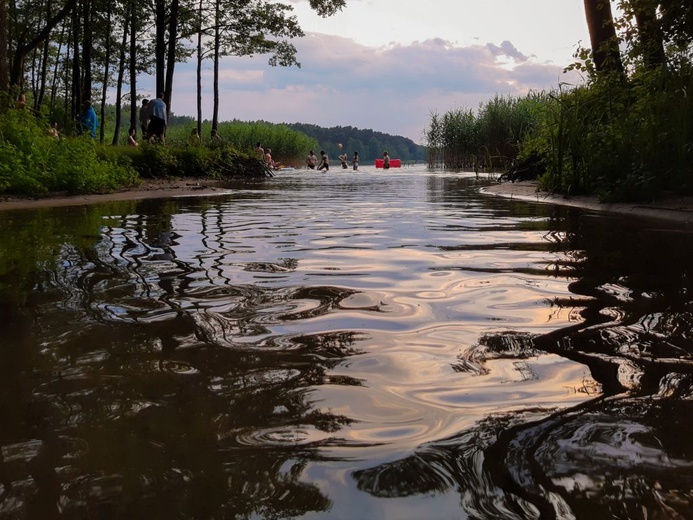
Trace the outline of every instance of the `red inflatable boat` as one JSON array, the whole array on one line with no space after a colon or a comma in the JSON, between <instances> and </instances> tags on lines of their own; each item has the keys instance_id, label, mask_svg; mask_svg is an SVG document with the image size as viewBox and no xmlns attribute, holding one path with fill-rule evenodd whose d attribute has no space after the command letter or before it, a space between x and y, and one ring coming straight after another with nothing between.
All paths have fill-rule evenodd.
<instances>
[{"instance_id":1,"label":"red inflatable boat","mask_svg":"<svg viewBox=\"0 0 693 520\"><path fill-rule=\"evenodd\" d=\"M399 159L391 159L390 162L390 168L397 168L401 167L401 160ZM375 164L376 168L383 168L384 160L382 159L375 159Z\"/></svg>"}]
</instances>

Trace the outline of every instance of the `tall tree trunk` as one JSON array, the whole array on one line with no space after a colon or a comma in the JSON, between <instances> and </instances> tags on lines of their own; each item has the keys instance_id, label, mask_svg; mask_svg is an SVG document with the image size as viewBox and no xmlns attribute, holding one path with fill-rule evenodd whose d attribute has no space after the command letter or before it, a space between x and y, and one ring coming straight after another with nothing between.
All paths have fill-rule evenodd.
<instances>
[{"instance_id":1,"label":"tall tree trunk","mask_svg":"<svg viewBox=\"0 0 693 520\"><path fill-rule=\"evenodd\" d=\"M67 120L65 122L66 126L70 120L71 122L70 114L74 114L70 110L70 104L73 100L71 94L72 90L71 81L71 65L72 61L71 56L71 41L72 43L71 33L69 33L66 39L67 43L67 47L64 65L64 84L63 107L63 112L66 116Z\"/></svg>"},{"instance_id":2,"label":"tall tree trunk","mask_svg":"<svg viewBox=\"0 0 693 520\"><path fill-rule=\"evenodd\" d=\"M220 38L221 10L220 0L215 0L214 42L213 69L213 108L212 129L218 131L219 94L219 72L220 50L221 43Z\"/></svg>"},{"instance_id":3,"label":"tall tree trunk","mask_svg":"<svg viewBox=\"0 0 693 520\"><path fill-rule=\"evenodd\" d=\"M35 102L38 95L38 81L37 62L41 63L40 62L40 57L38 47L33 50L31 61L30 76L30 87L32 94L34 104L33 108L35 109Z\"/></svg>"},{"instance_id":4,"label":"tall tree trunk","mask_svg":"<svg viewBox=\"0 0 693 520\"><path fill-rule=\"evenodd\" d=\"M57 94L57 85L60 60L62 51L62 47L64 39L65 28L65 24L63 24L61 30L56 56L53 72L51 88L50 100L49 105L49 111L51 115L54 113L55 105L55 101ZM67 52L69 55L69 45Z\"/></svg>"},{"instance_id":5,"label":"tall tree trunk","mask_svg":"<svg viewBox=\"0 0 693 520\"><path fill-rule=\"evenodd\" d=\"M638 29L638 37L644 64L649 68L654 68L666 63L666 57L663 42L663 35L656 13L658 2L651 0L639 0L635 2L634 9L635 17Z\"/></svg>"},{"instance_id":6,"label":"tall tree trunk","mask_svg":"<svg viewBox=\"0 0 693 520\"><path fill-rule=\"evenodd\" d=\"M156 0L156 18L155 27L156 25L155 50L156 87L155 98L164 94L165 86L166 56L165 34L166 30L166 4L165 0Z\"/></svg>"},{"instance_id":7,"label":"tall tree trunk","mask_svg":"<svg viewBox=\"0 0 693 520\"><path fill-rule=\"evenodd\" d=\"M72 58L72 94L71 98L72 102L72 112L76 117L79 113L83 102L81 85L80 58L80 42L81 28L79 10L75 9L72 16L72 45L73 49Z\"/></svg>"},{"instance_id":8,"label":"tall tree trunk","mask_svg":"<svg viewBox=\"0 0 693 520\"><path fill-rule=\"evenodd\" d=\"M166 79L163 99L167 107L167 117L171 114L172 110L171 103L173 87L173 81L176 58L176 48L178 32L179 10L180 5L179 0L171 0L169 25L168 34L168 51L166 67Z\"/></svg>"},{"instance_id":9,"label":"tall tree trunk","mask_svg":"<svg viewBox=\"0 0 693 520\"><path fill-rule=\"evenodd\" d=\"M618 42L612 15L611 5L609 0L584 0L584 4L592 51L594 61L597 72L614 72L623 73L623 67L618 46Z\"/></svg>"},{"instance_id":10,"label":"tall tree trunk","mask_svg":"<svg viewBox=\"0 0 693 520\"><path fill-rule=\"evenodd\" d=\"M121 126L122 104L122 93L125 70L126 55L126 51L128 40L128 24L123 24L123 34L120 51L118 70L116 92L116 104L115 108L116 112L115 117L115 127L112 141L112 145L117 145L119 141L119 134ZM130 7L133 3L130 3L127 9L129 11ZM130 14L129 12L126 17Z\"/></svg>"},{"instance_id":11,"label":"tall tree trunk","mask_svg":"<svg viewBox=\"0 0 693 520\"><path fill-rule=\"evenodd\" d=\"M198 17L197 51L196 85L197 118L197 130L200 141L202 138L202 70L203 53L202 44L202 14L203 0L199 0Z\"/></svg>"},{"instance_id":12,"label":"tall tree trunk","mask_svg":"<svg viewBox=\"0 0 693 520\"><path fill-rule=\"evenodd\" d=\"M129 7L130 39L129 65L130 83L130 99L131 103L130 120L130 128L138 129L138 123L137 70L137 27L138 17L136 7L136 0L130 0ZM129 21L125 19L125 25ZM145 135L140 137L144 139Z\"/></svg>"},{"instance_id":13,"label":"tall tree trunk","mask_svg":"<svg viewBox=\"0 0 693 520\"><path fill-rule=\"evenodd\" d=\"M8 37L8 21L7 10L8 0L0 0L0 92L7 92L9 89L9 60Z\"/></svg>"},{"instance_id":14,"label":"tall tree trunk","mask_svg":"<svg viewBox=\"0 0 693 520\"><path fill-rule=\"evenodd\" d=\"M101 119L100 132L100 142L104 143L105 137L105 109L109 79L111 51L111 34L112 24L111 15L112 3L108 1L106 14L107 20L107 24L105 38L105 59L102 90L100 114Z\"/></svg>"},{"instance_id":15,"label":"tall tree trunk","mask_svg":"<svg viewBox=\"0 0 693 520\"><path fill-rule=\"evenodd\" d=\"M38 94L35 100L35 110L39 110L43 103L45 96L47 82L48 66L50 54L50 40L47 38L44 42L42 54L43 56L42 60ZM46 6L46 13L47 19L51 19L51 4L49 1Z\"/></svg>"},{"instance_id":16,"label":"tall tree trunk","mask_svg":"<svg viewBox=\"0 0 693 520\"><path fill-rule=\"evenodd\" d=\"M83 4L83 49L82 53L83 73L82 98L85 100L91 100L92 96L92 58L93 36L92 28L93 10L93 0L82 0Z\"/></svg>"}]
</instances>

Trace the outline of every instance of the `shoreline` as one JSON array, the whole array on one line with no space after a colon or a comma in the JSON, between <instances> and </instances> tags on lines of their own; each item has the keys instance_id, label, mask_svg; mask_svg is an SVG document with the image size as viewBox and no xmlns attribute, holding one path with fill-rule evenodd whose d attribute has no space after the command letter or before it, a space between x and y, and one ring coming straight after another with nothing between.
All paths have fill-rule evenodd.
<instances>
[{"instance_id":1,"label":"shoreline","mask_svg":"<svg viewBox=\"0 0 693 520\"><path fill-rule=\"evenodd\" d=\"M650 203L600 203L596 196L571 196L554 194L540 191L538 181L519 181L514 183L510 182L499 183L482 188L480 192L493 196L498 196L540 203L556 204L609 213L614 213L642 218L661 220L693 226L693 196L682 196L670 193Z\"/></svg>"},{"instance_id":2,"label":"shoreline","mask_svg":"<svg viewBox=\"0 0 693 520\"><path fill-rule=\"evenodd\" d=\"M590 210L666 221L693 226L693 196L681 196L670 193L651 203L600 203L595 196L565 196L539 191L537 181L500 182L481 188L479 192L491 196L498 196L532 202L554 204L577 207ZM232 191L224 187L225 181L206 178L171 178L169 179L143 179L138 186L105 194L75 195L53 194L42 197L0 197L0 211L73 206L115 201L181 197L228 193Z\"/></svg>"},{"instance_id":3,"label":"shoreline","mask_svg":"<svg viewBox=\"0 0 693 520\"><path fill-rule=\"evenodd\" d=\"M60 207L84 205L104 202L179 197L226 193L230 191L222 187L224 181L205 178L172 178L170 179L143 179L138 186L104 194L67 195L63 194L51 194L44 197L16 197L12 196L0 197L0 211L17 210L36 208Z\"/></svg>"}]
</instances>

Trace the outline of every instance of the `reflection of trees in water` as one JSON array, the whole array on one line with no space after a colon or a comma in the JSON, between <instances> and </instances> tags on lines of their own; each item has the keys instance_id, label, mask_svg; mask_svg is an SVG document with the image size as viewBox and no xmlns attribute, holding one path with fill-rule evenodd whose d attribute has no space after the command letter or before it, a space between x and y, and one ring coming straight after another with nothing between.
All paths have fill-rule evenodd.
<instances>
[{"instance_id":1,"label":"reflection of trees in water","mask_svg":"<svg viewBox=\"0 0 693 520\"><path fill-rule=\"evenodd\" d=\"M579 407L551 414L543 410L530 410L514 416L490 417L472 429L457 436L422 447L411 457L353 473L360 489L380 497L397 497L454 491L460 495L461 506L473 518L584 518L607 519L690 518L693 513L692 478L690 453L680 453L681 439L693 435L693 425L682 417L690 413L690 401L663 399L650 402L640 399L619 397L590 401ZM678 414L678 420L670 421L670 412Z\"/></svg>"},{"instance_id":2,"label":"reflection of trees in water","mask_svg":"<svg viewBox=\"0 0 693 520\"><path fill-rule=\"evenodd\" d=\"M460 435L421 447L410 457L353 473L360 490L385 498L454 491L459 493L461 505L472 518L553 518L636 519L693 517L693 356L693 278L689 275L693 261L693 242L685 235L672 246L672 231L643 229L641 222L614 234L606 217L587 219L582 213L559 207L547 240L569 254L546 270L560 276L568 275L576 279L569 287L578 297L551 301L552 306L578 311L580 319L570 326L540 336L517 331L508 331L482 336L479 343L461 355L454 369L483 376L489 372L485 365L491 359L523 359L546 353L556 354L586 365L599 386L579 389L590 399L581 405L561 411L536 410L491 417Z\"/></svg>"},{"instance_id":3,"label":"reflection of trees in water","mask_svg":"<svg viewBox=\"0 0 693 520\"><path fill-rule=\"evenodd\" d=\"M168 216L141 217L136 214L115 220L95 245L83 247L65 240L61 247L55 270L47 272L43 291L35 296L35 317L18 333L27 343L22 377L10 374L5 388L18 389L2 418L14 426L3 430L0 440L0 480L4 487L0 502L7 517L52 518L61 513L70 517L131 517L168 518L245 517L256 514L266 518L288 517L327 509L331 502L316 487L299 481L306 462L319 459L318 447L329 445L333 434L350 422L349 418L316 409L311 401L311 388L321 384L360 385L356 378L330 376L329 371L355 352L356 334L348 332L268 335L273 324L325 315L353 292L333 287L274 289L250 285L235 285L222 275L218 258L196 264L178 259L174 247L181 236L172 231ZM281 268L296 268L289 260ZM314 303L306 310L306 299Z\"/></svg>"}]
</instances>

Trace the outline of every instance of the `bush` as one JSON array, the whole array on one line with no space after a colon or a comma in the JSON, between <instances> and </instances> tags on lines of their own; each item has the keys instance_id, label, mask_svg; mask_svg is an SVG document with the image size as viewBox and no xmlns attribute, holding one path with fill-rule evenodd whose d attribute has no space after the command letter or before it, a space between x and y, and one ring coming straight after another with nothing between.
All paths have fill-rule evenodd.
<instances>
[{"instance_id":1,"label":"bush","mask_svg":"<svg viewBox=\"0 0 693 520\"><path fill-rule=\"evenodd\" d=\"M101 193L136 184L137 175L127 162L99 153L103 147L94 141L85 137L61 139L52 138L47 135L48 124L37 118L28 111L9 109L0 117L0 189L0 193L28 195L39 195L51 192L66 191L71 194L88 193Z\"/></svg>"},{"instance_id":2,"label":"bush","mask_svg":"<svg viewBox=\"0 0 693 520\"><path fill-rule=\"evenodd\" d=\"M625 84L619 77L607 76L598 77L588 85L554 94L555 102L548 105L540 128L534 135L535 142L544 141L543 149L547 155L548 173L542 181L547 188L562 193L595 193L604 201L634 201L651 199L664 189L690 194L693 190L691 146L692 142L693 102L684 93L693 86L693 77L659 69L639 73Z\"/></svg>"}]
</instances>

